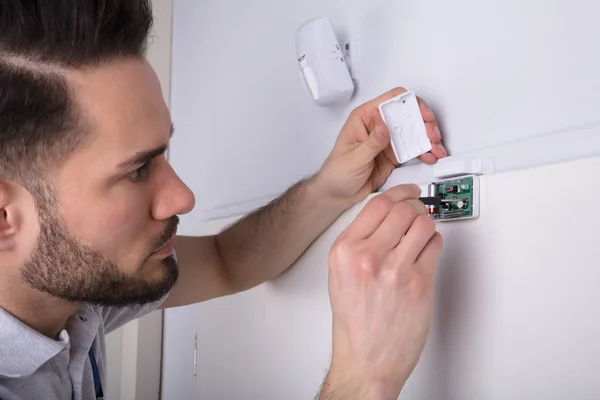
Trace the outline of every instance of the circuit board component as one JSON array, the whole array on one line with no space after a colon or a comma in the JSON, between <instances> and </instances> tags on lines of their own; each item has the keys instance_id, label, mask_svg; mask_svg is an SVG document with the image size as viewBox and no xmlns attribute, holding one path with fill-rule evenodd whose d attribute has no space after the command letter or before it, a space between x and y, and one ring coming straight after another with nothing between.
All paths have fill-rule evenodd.
<instances>
[{"instance_id":1,"label":"circuit board component","mask_svg":"<svg viewBox=\"0 0 600 400\"><path fill-rule=\"evenodd\" d=\"M459 178L429 183L427 192L429 197L435 197L440 199L439 204L432 204L427 206L429 216L435 220L444 220L474 218L478 217L478 212L474 212L475 201L478 201L473 175Z\"/></svg>"}]
</instances>

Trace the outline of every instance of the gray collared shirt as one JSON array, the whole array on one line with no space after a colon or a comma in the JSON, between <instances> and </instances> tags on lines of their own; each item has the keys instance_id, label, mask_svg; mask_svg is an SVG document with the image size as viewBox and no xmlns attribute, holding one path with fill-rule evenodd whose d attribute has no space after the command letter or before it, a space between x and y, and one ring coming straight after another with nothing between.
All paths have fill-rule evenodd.
<instances>
[{"instance_id":1,"label":"gray collared shirt","mask_svg":"<svg viewBox=\"0 0 600 400\"><path fill-rule=\"evenodd\" d=\"M166 298L166 296L158 302L141 306L126 308L94 307L87 305L81 307L76 314L70 317L65 328L61 333L58 340L51 339L32 329L0 307L0 400L66 400L70 399L81 400L91 400L96 398L94 387L94 382L90 359L88 353L93 348L98 366L101 383L106 381L106 360L105 335L130 321L140 317L158 308Z\"/></svg>"}]
</instances>

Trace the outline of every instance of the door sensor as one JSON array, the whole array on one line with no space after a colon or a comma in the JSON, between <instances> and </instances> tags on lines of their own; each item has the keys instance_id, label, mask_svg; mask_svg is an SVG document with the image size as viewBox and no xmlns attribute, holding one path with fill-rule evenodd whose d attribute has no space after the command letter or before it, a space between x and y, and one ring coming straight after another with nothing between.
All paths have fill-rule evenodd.
<instances>
[{"instance_id":1,"label":"door sensor","mask_svg":"<svg viewBox=\"0 0 600 400\"><path fill-rule=\"evenodd\" d=\"M440 222L455 220L474 219L478 218L480 209L479 204L479 196L480 192L479 183L479 176L475 175L468 175L454 178L431 182L427 187L427 196L421 200L427 207L429 217Z\"/></svg>"}]
</instances>

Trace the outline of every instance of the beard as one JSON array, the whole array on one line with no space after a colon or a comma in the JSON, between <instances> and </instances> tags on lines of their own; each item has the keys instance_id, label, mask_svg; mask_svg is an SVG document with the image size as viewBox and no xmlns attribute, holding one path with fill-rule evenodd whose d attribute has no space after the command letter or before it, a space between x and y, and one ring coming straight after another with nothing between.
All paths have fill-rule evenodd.
<instances>
[{"instance_id":1,"label":"beard","mask_svg":"<svg viewBox=\"0 0 600 400\"><path fill-rule=\"evenodd\" d=\"M162 268L160 276L151 280L126 275L113 261L91 247L82 243L68 231L66 223L59 213L56 206L38 205L40 225L40 233L37 244L32 253L31 259L22 266L21 274L24 281L34 288L58 298L75 303L85 303L99 306L122 307L151 303L159 300L168 293L178 278L178 266L175 257L171 255L162 261ZM176 216L172 216L162 236L153 243L153 249L158 249L172 238L176 231L180 219Z\"/></svg>"}]
</instances>

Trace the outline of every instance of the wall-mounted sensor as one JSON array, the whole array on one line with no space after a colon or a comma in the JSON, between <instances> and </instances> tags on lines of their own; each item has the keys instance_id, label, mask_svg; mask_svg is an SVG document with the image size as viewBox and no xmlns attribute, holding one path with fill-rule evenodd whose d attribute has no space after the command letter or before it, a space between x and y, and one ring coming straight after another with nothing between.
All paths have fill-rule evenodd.
<instances>
[{"instance_id":1,"label":"wall-mounted sensor","mask_svg":"<svg viewBox=\"0 0 600 400\"><path fill-rule=\"evenodd\" d=\"M427 204L428 212L429 217L436 221L442 222L478 218L480 213L480 194L479 177L476 175L465 175L449 179L439 180L432 182L428 185L428 198L424 199Z\"/></svg>"},{"instance_id":2,"label":"wall-mounted sensor","mask_svg":"<svg viewBox=\"0 0 600 400\"><path fill-rule=\"evenodd\" d=\"M305 22L297 31L296 43L297 53L297 58L306 88L316 103L321 106L331 106L345 103L349 101L354 91L355 87L343 49L340 45L333 28L330 18L322 17Z\"/></svg>"}]
</instances>

